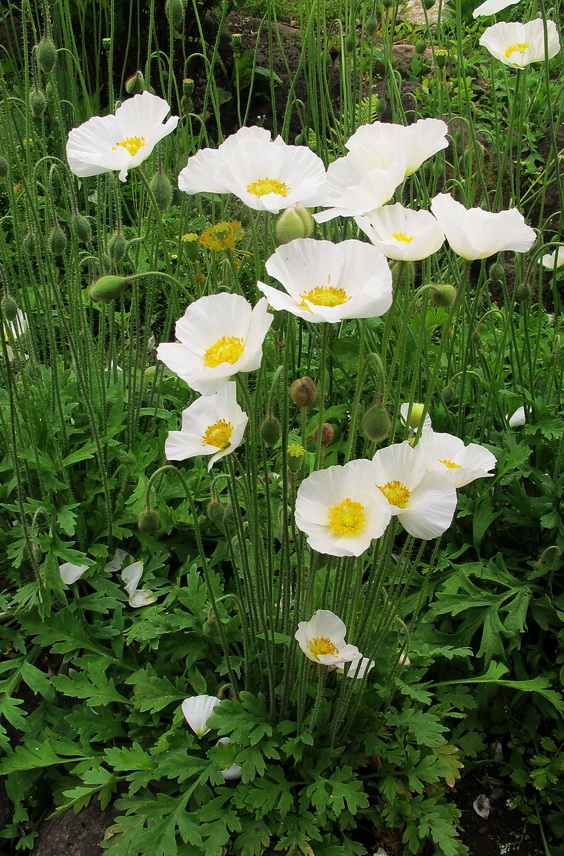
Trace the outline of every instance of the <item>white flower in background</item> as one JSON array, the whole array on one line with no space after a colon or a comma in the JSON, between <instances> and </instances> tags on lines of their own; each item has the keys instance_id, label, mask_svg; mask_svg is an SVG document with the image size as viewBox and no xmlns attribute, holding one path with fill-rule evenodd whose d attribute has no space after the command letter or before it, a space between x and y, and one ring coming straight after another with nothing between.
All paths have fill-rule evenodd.
<instances>
[{"instance_id":1,"label":"white flower in background","mask_svg":"<svg viewBox=\"0 0 564 856\"><path fill-rule=\"evenodd\" d=\"M445 478L428 473L419 447L414 448L406 441L400 444L395 444L377 451L373 459L374 474L373 478L378 488L388 501L394 516L398 516L399 521L409 534L422 539L431 539L443 534L452 522L457 503L456 490Z\"/></svg>"},{"instance_id":2,"label":"white flower in background","mask_svg":"<svg viewBox=\"0 0 564 856\"><path fill-rule=\"evenodd\" d=\"M216 393L210 396L202 396L182 412L182 430L169 432L165 445L165 455L168 460L182 460L201 455L211 455L208 470L221 458L235 450L242 441L248 418L236 401L236 383L228 382Z\"/></svg>"},{"instance_id":3,"label":"white flower in background","mask_svg":"<svg viewBox=\"0 0 564 856\"><path fill-rule=\"evenodd\" d=\"M137 588L143 573L143 562L139 561L132 564L125 568L121 573L121 577L124 583L124 587L129 599L129 605L133 608L139 608L150 604L156 601L156 597L154 596L152 591Z\"/></svg>"},{"instance_id":4,"label":"white flower in background","mask_svg":"<svg viewBox=\"0 0 564 856\"><path fill-rule=\"evenodd\" d=\"M330 610L317 610L311 619L307 622L299 622L295 637L302 651L310 660L325 665L337 665L349 662L356 662L362 660L362 655L356 646L345 644L346 627L343 621Z\"/></svg>"},{"instance_id":5,"label":"white flower in background","mask_svg":"<svg viewBox=\"0 0 564 856\"><path fill-rule=\"evenodd\" d=\"M431 430L424 430L418 445L426 467L429 472L441 475L446 479L456 488L462 487L478 478L490 477L495 474L489 471L495 467L497 461L492 453L478 444L472 443L465 445L461 439L447 433L437 433Z\"/></svg>"},{"instance_id":6,"label":"white flower in background","mask_svg":"<svg viewBox=\"0 0 564 856\"><path fill-rule=\"evenodd\" d=\"M3 324L4 341L17 340L27 333L29 325L26 314L22 310L18 308L14 320L10 321L4 319Z\"/></svg>"},{"instance_id":7,"label":"white flower in background","mask_svg":"<svg viewBox=\"0 0 564 856\"><path fill-rule=\"evenodd\" d=\"M532 228L525 224L523 215L515 208L497 213L487 212L480 208L467 209L461 204L455 201L450 194L440 193L432 199L431 210L444 230L447 239L453 251L463 258L469 260L486 258L501 251L510 250L523 253L528 251L536 239L536 234Z\"/></svg>"},{"instance_id":8,"label":"white flower in background","mask_svg":"<svg viewBox=\"0 0 564 856\"><path fill-rule=\"evenodd\" d=\"M108 562L105 567L103 571L107 573L116 572L120 570L126 558L132 559L133 557L123 549L119 548L115 550L113 559Z\"/></svg>"},{"instance_id":9,"label":"white flower in background","mask_svg":"<svg viewBox=\"0 0 564 856\"><path fill-rule=\"evenodd\" d=\"M157 357L191 387L204 395L213 395L232 377L239 372L248 372L259 368L262 358L262 348L265 337L273 321L273 316L267 312L268 301L263 298L253 307L240 295L224 292L200 298L190 305L183 316L176 324L176 336L180 343L165 343L158 346Z\"/></svg>"},{"instance_id":10,"label":"white flower in background","mask_svg":"<svg viewBox=\"0 0 564 856\"><path fill-rule=\"evenodd\" d=\"M202 737L211 730L207 726L207 721L212 714L215 707L220 704L220 699L215 696L202 694L194 697L189 697L182 702L182 712L187 722L198 737Z\"/></svg>"},{"instance_id":11,"label":"white flower in background","mask_svg":"<svg viewBox=\"0 0 564 856\"><path fill-rule=\"evenodd\" d=\"M359 556L369 547L372 540L382 536L391 518L391 509L375 486L373 466L369 460L355 460L343 466L334 466L314 472L303 481L298 489L295 508L295 521L299 529L306 533L309 546L320 553L337 556Z\"/></svg>"},{"instance_id":12,"label":"white flower in background","mask_svg":"<svg viewBox=\"0 0 564 856\"><path fill-rule=\"evenodd\" d=\"M486 0L474 10L473 15L474 18L493 15L512 5L514 5L520 0Z\"/></svg>"},{"instance_id":13,"label":"white flower in background","mask_svg":"<svg viewBox=\"0 0 564 856\"><path fill-rule=\"evenodd\" d=\"M405 159L405 170L404 177L411 175L431 156L448 147L448 141L446 137L448 126L443 120L432 118L425 118L405 126L400 124L376 122L360 126L347 142L346 147L350 152L367 153L370 149L388 145L390 141Z\"/></svg>"},{"instance_id":14,"label":"white flower in background","mask_svg":"<svg viewBox=\"0 0 564 856\"><path fill-rule=\"evenodd\" d=\"M424 405L421 403L411 403L407 402L400 405L400 418L404 425L409 428L410 434L415 434L419 427L424 410ZM423 420L423 428L428 429L432 428L431 418L427 412Z\"/></svg>"},{"instance_id":15,"label":"white flower in background","mask_svg":"<svg viewBox=\"0 0 564 856\"><path fill-rule=\"evenodd\" d=\"M423 210L416 211L404 208L399 202L393 205L387 205L369 213L355 218L358 226L368 237L374 246L378 248L386 257L396 260L417 261L428 257L438 251L445 239L444 231L438 221L430 212Z\"/></svg>"},{"instance_id":16,"label":"white flower in background","mask_svg":"<svg viewBox=\"0 0 564 856\"><path fill-rule=\"evenodd\" d=\"M128 170L140 165L152 152L156 144L176 128L180 118L172 116L163 124L164 119L171 109L164 99L147 92L143 92L123 102L113 115L102 117L94 117L69 132L66 150L70 170L77 176L86 177L118 170L120 181L126 181Z\"/></svg>"},{"instance_id":17,"label":"white flower in background","mask_svg":"<svg viewBox=\"0 0 564 856\"><path fill-rule=\"evenodd\" d=\"M542 256L540 262L545 269L553 270L564 266L564 247L557 247L553 252Z\"/></svg>"},{"instance_id":18,"label":"white flower in background","mask_svg":"<svg viewBox=\"0 0 564 856\"><path fill-rule=\"evenodd\" d=\"M181 190L189 194L203 192L226 193L231 192L251 208L276 213L297 203L307 206L320 204L325 180L325 169L322 160L306 146L287 145L279 136L272 142L270 132L264 128L254 127L243 127L224 141L217 149L203 149L188 160L188 164L179 174L178 185Z\"/></svg>"},{"instance_id":19,"label":"white flower in background","mask_svg":"<svg viewBox=\"0 0 564 856\"><path fill-rule=\"evenodd\" d=\"M269 275L282 283L287 293L260 282L258 287L275 310L286 310L301 318L315 323L322 322L336 323L348 318L369 318L382 315L390 308L392 301L392 278L386 259L376 248L356 240L349 240L336 244L329 241L319 241L312 239L295 239L287 244L280 246L265 264Z\"/></svg>"},{"instance_id":20,"label":"white flower in background","mask_svg":"<svg viewBox=\"0 0 564 856\"><path fill-rule=\"evenodd\" d=\"M560 44L556 24L550 20L546 21L548 38L546 55L545 51L544 26L543 18L538 18L523 24L516 22L506 23L500 22L486 29L479 40L479 44L484 47L496 58L506 65L516 68L523 68L533 62L549 59L556 55L560 49Z\"/></svg>"},{"instance_id":21,"label":"white flower in background","mask_svg":"<svg viewBox=\"0 0 564 856\"><path fill-rule=\"evenodd\" d=\"M347 677L360 680L364 678L367 673L375 666L375 661L365 657L361 659L353 662L346 672ZM339 672L345 674L345 669L342 665L338 665L335 669Z\"/></svg>"},{"instance_id":22,"label":"white flower in background","mask_svg":"<svg viewBox=\"0 0 564 856\"><path fill-rule=\"evenodd\" d=\"M228 768L220 771L225 781L235 780L241 778L241 767L234 763ZM218 744L226 745L230 745L230 738L226 736L218 739Z\"/></svg>"},{"instance_id":23,"label":"white flower in background","mask_svg":"<svg viewBox=\"0 0 564 856\"><path fill-rule=\"evenodd\" d=\"M84 573L88 569L89 565L82 565L78 566L68 562L59 565L59 569L62 581L65 585L70 585L76 582Z\"/></svg>"},{"instance_id":24,"label":"white flower in background","mask_svg":"<svg viewBox=\"0 0 564 856\"><path fill-rule=\"evenodd\" d=\"M526 424L526 415L524 406L520 406L514 413L510 418L508 423L511 428L521 427Z\"/></svg>"}]
</instances>

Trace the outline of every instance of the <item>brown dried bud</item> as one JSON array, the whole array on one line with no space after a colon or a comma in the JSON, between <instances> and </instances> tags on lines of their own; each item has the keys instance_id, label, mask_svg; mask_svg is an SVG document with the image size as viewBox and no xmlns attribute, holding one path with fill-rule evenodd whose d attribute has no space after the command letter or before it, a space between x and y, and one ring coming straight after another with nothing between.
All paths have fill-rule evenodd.
<instances>
[{"instance_id":1,"label":"brown dried bud","mask_svg":"<svg viewBox=\"0 0 564 856\"><path fill-rule=\"evenodd\" d=\"M292 401L299 407L306 409L311 407L317 399L317 388L313 380L309 376L305 376L294 381L290 387L289 394Z\"/></svg>"}]
</instances>

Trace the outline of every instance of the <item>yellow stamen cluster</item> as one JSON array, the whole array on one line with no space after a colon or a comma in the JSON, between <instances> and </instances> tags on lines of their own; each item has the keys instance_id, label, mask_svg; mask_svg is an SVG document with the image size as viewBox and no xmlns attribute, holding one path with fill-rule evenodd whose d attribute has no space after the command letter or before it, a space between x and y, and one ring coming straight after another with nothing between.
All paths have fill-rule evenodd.
<instances>
[{"instance_id":1,"label":"yellow stamen cluster","mask_svg":"<svg viewBox=\"0 0 564 856\"><path fill-rule=\"evenodd\" d=\"M403 232L396 232L392 233L392 237L398 241L403 243L410 244L414 240L416 236L410 236Z\"/></svg>"},{"instance_id":2,"label":"yellow stamen cluster","mask_svg":"<svg viewBox=\"0 0 564 856\"><path fill-rule=\"evenodd\" d=\"M354 501L349 498L346 498L339 503L329 508L329 528L335 535L344 536L354 536L362 532L365 528L367 516L361 503Z\"/></svg>"},{"instance_id":3,"label":"yellow stamen cluster","mask_svg":"<svg viewBox=\"0 0 564 856\"><path fill-rule=\"evenodd\" d=\"M246 188L247 192L259 197L259 198L267 194L274 193L285 197L288 192L288 187L286 184L275 179L263 178L250 183Z\"/></svg>"},{"instance_id":4,"label":"yellow stamen cluster","mask_svg":"<svg viewBox=\"0 0 564 856\"><path fill-rule=\"evenodd\" d=\"M233 430L232 424L222 419L211 425L207 428L202 438L202 445L211 445L223 450L230 445L230 440Z\"/></svg>"},{"instance_id":5,"label":"yellow stamen cluster","mask_svg":"<svg viewBox=\"0 0 564 856\"><path fill-rule=\"evenodd\" d=\"M391 504L403 509L407 507L410 495L410 490L399 481L391 481L382 486L378 486L378 488L386 497Z\"/></svg>"},{"instance_id":6,"label":"yellow stamen cluster","mask_svg":"<svg viewBox=\"0 0 564 856\"><path fill-rule=\"evenodd\" d=\"M111 149L114 151L121 147L125 148L129 153L132 156L136 155L139 150L145 145L146 141L144 137L134 136L136 137L128 137L123 140L116 143Z\"/></svg>"},{"instance_id":7,"label":"yellow stamen cluster","mask_svg":"<svg viewBox=\"0 0 564 856\"><path fill-rule=\"evenodd\" d=\"M509 59L509 58L514 52L523 53L530 48L530 44L526 43L515 43L507 48L504 53L505 57Z\"/></svg>"},{"instance_id":8,"label":"yellow stamen cluster","mask_svg":"<svg viewBox=\"0 0 564 856\"><path fill-rule=\"evenodd\" d=\"M244 352L244 338L224 336L207 349L204 354L203 363L204 367L215 367L223 363L233 364L239 360Z\"/></svg>"},{"instance_id":9,"label":"yellow stamen cluster","mask_svg":"<svg viewBox=\"0 0 564 856\"><path fill-rule=\"evenodd\" d=\"M300 295L301 300L300 307L306 309L310 309L307 305L306 301L316 306L333 307L341 305L351 300L348 294L342 289L329 286L325 287L317 287Z\"/></svg>"},{"instance_id":10,"label":"yellow stamen cluster","mask_svg":"<svg viewBox=\"0 0 564 856\"><path fill-rule=\"evenodd\" d=\"M337 648L328 637L315 637L309 641L309 649L312 656L316 659L321 655L328 655L326 654L336 655L339 653Z\"/></svg>"},{"instance_id":11,"label":"yellow stamen cluster","mask_svg":"<svg viewBox=\"0 0 564 856\"><path fill-rule=\"evenodd\" d=\"M245 236L240 222L234 221L232 222L219 222L202 233L199 240L200 244L210 250L215 251L224 251L234 248L237 243Z\"/></svg>"},{"instance_id":12,"label":"yellow stamen cluster","mask_svg":"<svg viewBox=\"0 0 564 856\"><path fill-rule=\"evenodd\" d=\"M441 463L445 466L450 469L458 469L463 468L459 465L449 460L445 459L438 459L440 463Z\"/></svg>"}]
</instances>

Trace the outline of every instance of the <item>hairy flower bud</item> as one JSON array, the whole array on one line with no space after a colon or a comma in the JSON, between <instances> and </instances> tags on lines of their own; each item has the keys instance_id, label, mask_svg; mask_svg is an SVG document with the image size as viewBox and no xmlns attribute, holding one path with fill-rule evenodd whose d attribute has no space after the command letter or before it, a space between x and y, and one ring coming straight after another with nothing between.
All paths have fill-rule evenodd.
<instances>
[{"instance_id":1,"label":"hairy flower bud","mask_svg":"<svg viewBox=\"0 0 564 856\"><path fill-rule=\"evenodd\" d=\"M307 409L311 407L315 402L317 398L317 388L313 380L309 376L305 376L296 380L291 384L289 392L290 397L294 404L300 408Z\"/></svg>"},{"instance_id":2,"label":"hairy flower bud","mask_svg":"<svg viewBox=\"0 0 564 856\"><path fill-rule=\"evenodd\" d=\"M279 419L271 414L263 420L260 426L260 434L264 443L270 446L275 446L281 436L281 425Z\"/></svg>"},{"instance_id":3,"label":"hairy flower bud","mask_svg":"<svg viewBox=\"0 0 564 856\"><path fill-rule=\"evenodd\" d=\"M225 522L230 516L230 505L222 503L217 499L211 499L206 508L207 517L221 529Z\"/></svg>"},{"instance_id":4,"label":"hairy flower bud","mask_svg":"<svg viewBox=\"0 0 564 856\"><path fill-rule=\"evenodd\" d=\"M141 94L145 89L145 84L144 77L141 71L139 69L136 73L128 78L125 83L125 89L128 95L132 96L137 94Z\"/></svg>"},{"instance_id":5,"label":"hairy flower bud","mask_svg":"<svg viewBox=\"0 0 564 856\"><path fill-rule=\"evenodd\" d=\"M22 247L25 253L30 257L35 256L36 252L36 240L34 235L30 230L24 237L22 243Z\"/></svg>"},{"instance_id":6,"label":"hairy flower bud","mask_svg":"<svg viewBox=\"0 0 564 856\"><path fill-rule=\"evenodd\" d=\"M152 177L150 184L150 188L154 196L158 208L161 212L165 212L171 205L173 193L171 182L163 172L159 171Z\"/></svg>"},{"instance_id":7,"label":"hairy flower bud","mask_svg":"<svg viewBox=\"0 0 564 856\"><path fill-rule=\"evenodd\" d=\"M355 50L356 46L356 33L350 33L345 40L345 50L347 53L351 53Z\"/></svg>"},{"instance_id":8,"label":"hairy flower bud","mask_svg":"<svg viewBox=\"0 0 564 856\"><path fill-rule=\"evenodd\" d=\"M0 156L0 178L5 178L8 172L8 163L6 159L4 157Z\"/></svg>"},{"instance_id":9,"label":"hairy flower bud","mask_svg":"<svg viewBox=\"0 0 564 856\"><path fill-rule=\"evenodd\" d=\"M456 288L451 283L438 283L433 285L429 292L431 302L438 307L448 308L452 306L456 298L457 292Z\"/></svg>"},{"instance_id":10,"label":"hairy flower bud","mask_svg":"<svg viewBox=\"0 0 564 856\"><path fill-rule=\"evenodd\" d=\"M366 22L366 30L369 36L374 36L377 29L377 20L374 16L370 16Z\"/></svg>"},{"instance_id":11,"label":"hairy flower bud","mask_svg":"<svg viewBox=\"0 0 564 856\"><path fill-rule=\"evenodd\" d=\"M13 322L16 320L18 313L18 306L15 300L11 296L7 295L2 300L1 306L1 310L3 318L9 322Z\"/></svg>"},{"instance_id":12,"label":"hairy flower bud","mask_svg":"<svg viewBox=\"0 0 564 856\"><path fill-rule=\"evenodd\" d=\"M40 67L44 74L48 74L52 71L57 59L57 50L53 41L50 37L44 36L37 46L37 60Z\"/></svg>"},{"instance_id":13,"label":"hairy flower bud","mask_svg":"<svg viewBox=\"0 0 564 856\"><path fill-rule=\"evenodd\" d=\"M208 615L202 626L202 631L204 636L208 638L215 636L219 631L217 625L217 621L213 615Z\"/></svg>"},{"instance_id":14,"label":"hairy flower bud","mask_svg":"<svg viewBox=\"0 0 564 856\"><path fill-rule=\"evenodd\" d=\"M426 49L427 45L424 39L418 39L415 44L415 52L419 55L423 54Z\"/></svg>"},{"instance_id":15,"label":"hairy flower bud","mask_svg":"<svg viewBox=\"0 0 564 856\"><path fill-rule=\"evenodd\" d=\"M173 26L178 29L183 23L185 11L185 5L184 0L166 0L165 11L168 20L171 21Z\"/></svg>"},{"instance_id":16,"label":"hairy flower bud","mask_svg":"<svg viewBox=\"0 0 564 856\"><path fill-rule=\"evenodd\" d=\"M300 204L296 203L283 211L278 218L275 229L278 241L282 244L288 243L293 240L299 238L309 238L313 233L314 225L314 221L310 212Z\"/></svg>"},{"instance_id":17,"label":"hairy flower bud","mask_svg":"<svg viewBox=\"0 0 564 856\"><path fill-rule=\"evenodd\" d=\"M515 301L520 303L528 300L531 296L531 289L528 285L522 284L515 288L514 295Z\"/></svg>"},{"instance_id":18,"label":"hairy flower bud","mask_svg":"<svg viewBox=\"0 0 564 856\"><path fill-rule=\"evenodd\" d=\"M63 229L57 225L52 228L48 237L48 247L51 253L56 256L59 256L64 254L67 244L67 237Z\"/></svg>"},{"instance_id":19,"label":"hairy flower bud","mask_svg":"<svg viewBox=\"0 0 564 856\"><path fill-rule=\"evenodd\" d=\"M504 267L501 263L497 262L491 265L489 269L489 279L494 282L505 283L505 272Z\"/></svg>"},{"instance_id":20,"label":"hairy flower bud","mask_svg":"<svg viewBox=\"0 0 564 856\"><path fill-rule=\"evenodd\" d=\"M115 275L104 275L97 280L88 287L88 292L91 299L96 302L110 302L123 294L129 285L129 278Z\"/></svg>"},{"instance_id":21,"label":"hairy flower bud","mask_svg":"<svg viewBox=\"0 0 564 856\"><path fill-rule=\"evenodd\" d=\"M119 266L125 255L127 248L127 241L121 233L117 232L113 234L108 243L108 253L112 263L115 267Z\"/></svg>"},{"instance_id":22,"label":"hairy flower bud","mask_svg":"<svg viewBox=\"0 0 564 856\"><path fill-rule=\"evenodd\" d=\"M87 218L80 214L74 214L71 220L71 226L73 231L77 238L81 243L86 244L90 242L92 235L90 224Z\"/></svg>"},{"instance_id":23,"label":"hairy flower bud","mask_svg":"<svg viewBox=\"0 0 564 856\"><path fill-rule=\"evenodd\" d=\"M161 529L161 521L160 514L153 508L146 507L139 514L137 518L137 525L139 530L145 534L154 535Z\"/></svg>"},{"instance_id":24,"label":"hairy flower bud","mask_svg":"<svg viewBox=\"0 0 564 856\"><path fill-rule=\"evenodd\" d=\"M447 405L451 403L454 397L454 390L451 386L447 385L442 390L441 395L443 402Z\"/></svg>"},{"instance_id":25,"label":"hairy flower bud","mask_svg":"<svg viewBox=\"0 0 564 856\"><path fill-rule=\"evenodd\" d=\"M29 103L31 116L35 119L41 118L46 110L47 102L45 94L41 91L36 89L30 94Z\"/></svg>"},{"instance_id":26,"label":"hairy flower bud","mask_svg":"<svg viewBox=\"0 0 564 856\"><path fill-rule=\"evenodd\" d=\"M377 443L381 443L390 435L391 427L391 421L388 409L382 404L376 404L367 409L362 420L362 429L370 441Z\"/></svg>"},{"instance_id":27,"label":"hairy flower bud","mask_svg":"<svg viewBox=\"0 0 564 856\"><path fill-rule=\"evenodd\" d=\"M330 423L324 422L322 426L321 441L322 447L326 447L330 445L333 441L335 436L335 430ZM311 442L316 445L318 436L318 430L319 429L315 428L311 435Z\"/></svg>"}]
</instances>

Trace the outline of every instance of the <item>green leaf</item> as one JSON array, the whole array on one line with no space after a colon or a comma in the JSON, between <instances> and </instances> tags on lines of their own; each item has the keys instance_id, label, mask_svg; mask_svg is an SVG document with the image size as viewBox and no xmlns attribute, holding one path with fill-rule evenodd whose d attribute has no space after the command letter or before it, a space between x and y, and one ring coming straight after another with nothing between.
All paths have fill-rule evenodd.
<instances>
[{"instance_id":1,"label":"green leaf","mask_svg":"<svg viewBox=\"0 0 564 856\"><path fill-rule=\"evenodd\" d=\"M113 680L106 677L102 669L98 670L95 684L91 681L85 673L70 669L68 675L57 675L52 680L54 687L59 691L70 697L86 699L94 706L104 706L113 702L129 705L130 701L116 690Z\"/></svg>"}]
</instances>

